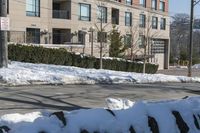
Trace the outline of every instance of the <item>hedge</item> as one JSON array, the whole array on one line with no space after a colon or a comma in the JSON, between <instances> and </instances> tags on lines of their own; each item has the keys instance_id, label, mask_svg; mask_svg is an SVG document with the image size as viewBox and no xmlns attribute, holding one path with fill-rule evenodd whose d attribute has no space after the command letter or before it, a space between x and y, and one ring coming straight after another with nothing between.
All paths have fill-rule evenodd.
<instances>
[{"instance_id":1,"label":"hedge","mask_svg":"<svg viewBox=\"0 0 200 133\"><path fill-rule=\"evenodd\" d=\"M16 44L17 45L11 44L9 45L8 46L8 58L13 61L27 62L32 63L36 63L53 64L58 65L73 66L85 68L93 68L98 69L99 67L99 59L94 57L89 56L77 55L78 54L68 52L67 50L62 48L58 49L45 48L40 46L31 46ZM143 64L129 61L125 60L111 59L103 59L103 68L106 69L119 71L132 72L137 72L141 73L143 69ZM156 73L157 69L158 69L158 65L152 64L147 63L146 68L146 73Z\"/></svg>"}]
</instances>

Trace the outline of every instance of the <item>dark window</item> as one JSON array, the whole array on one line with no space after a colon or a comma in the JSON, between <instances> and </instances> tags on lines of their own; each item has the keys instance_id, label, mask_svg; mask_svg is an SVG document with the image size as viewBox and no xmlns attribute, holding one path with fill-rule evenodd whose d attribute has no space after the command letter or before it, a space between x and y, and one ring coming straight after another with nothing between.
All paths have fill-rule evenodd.
<instances>
[{"instance_id":1,"label":"dark window","mask_svg":"<svg viewBox=\"0 0 200 133\"><path fill-rule=\"evenodd\" d=\"M106 43L107 41L107 33L106 32L102 32L98 32L98 34L97 41L100 42L101 42L101 38L102 37L102 42ZM102 36L101 35L101 33L102 33Z\"/></svg>"},{"instance_id":2,"label":"dark window","mask_svg":"<svg viewBox=\"0 0 200 133\"><path fill-rule=\"evenodd\" d=\"M119 25L119 9L112 8L112 24L116 24Z\"/></svg>"},{"instance_id":3,"label":"dark window","mask_svg":"<svg viewBox=\"0 0 200 133\"><path fill-rule=\"evenodd\" d=\"M144 48L145 44L145 36L144 35L140 35L139 38L138 44L139 48Z\"/></svg>"},{"instance_id":4,"label":"dark window","mask_svg":"<svg viewBox=\"0 0 200 133\"><path fill-rule=\"evenodd\" d=\"M26 31L26 41L27 43L31 43L40 44L40 29L36 28L27 28Z\"/></svg>"},{"instance_id":5,"label":"dark window","mask_svg":"<svg viewBox=\"0 0 200 133\"><path fill-rule=\"evenodd\" d=\"M152 19L152 29L157 29L158 27L158 18L153 16Z\"/></svg>"},{"instance_id":6,"label":"dark window","mask_svg":"<svg viewBox=\"0 0 200 133\"><path fill-rule=\"evenodd\" d=\"M132 26L132 13L130 12L125 12L125 26Z\"/></svg>"},{"instance_id":7,"label":"dark window","mask_svg":"<svg viewBox=\"0 0 200 133\"><path fill-rule=\"evenodd\" d=\"M126 34L124 38L124 44L128 46L129 47L131 47L132 43L131 45L132 41L131 42L132 38L131 34Z\"/></svg>"},{"instance_id":8,"label":"dark window","mask_svg":"<svg viewBox=\"0 0 200 133\"><path fill-rule=\"evenodd\" d=\"M40 17L40 0L26 0L26 14L27 16L31 16Z\"/></svg>"},{"instance_id":9,"label":"dark window","mask_svg":"<svg viewBox=\"0 0 200 133\"><path fill-rule=\"evenodd\" d=\"M165 30L166 28L166 19L165 18L161 18L160 24L160 28L161 30Z\"/></svg>"},{"instance_id":10,"label":"dark window","mask_svg":"<svg viewBox=\"0 0 200 133\"><path fill-rule=\"evenodd\" d=\"M140 18L139 25L140 27L145 28L146 24L145 25L146 21L146 16L144 14L140 14Z\"/></svg>"},{"instance_id":11,"label":"dark window","mask_svg":"<svg viewBox=\"0 0 200 133\"><path fill-rule=\"evenodd\" d=\"M78 41L79 43L83 43L84 41L84 36L83 31L78 31Z\"/></svg>"},{"instance_id":12,"label":"dark window","mask_svg":"<svg viewBox=\"0 0 200 133\"><path fill-rule=\"evenodd\" d=\"M80 14L79 19L85 21L91 21L91 5L90 4L86 4L80 3L80 13L79 11Z\"/></svg>"}]
</instances>

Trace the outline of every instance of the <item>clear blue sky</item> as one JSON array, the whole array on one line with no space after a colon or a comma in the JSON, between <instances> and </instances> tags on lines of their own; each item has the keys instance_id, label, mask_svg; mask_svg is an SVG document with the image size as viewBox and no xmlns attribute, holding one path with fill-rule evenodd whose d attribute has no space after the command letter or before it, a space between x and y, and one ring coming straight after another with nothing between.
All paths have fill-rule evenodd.
<instances>
[{"instance_id":1,"label":"clear blue sky","mask_svg":"<svg viewBox=\"0 0 200 133\"><path fill-rule=\"evenodd\" d=\"M176 13L188 13L189 15L190 11L190 6L191 0L169 0L169 12L171 16ZM199 4L195 6L195 16L199 18L200 18L200 2Z\"/></svg>"}]
</instances>

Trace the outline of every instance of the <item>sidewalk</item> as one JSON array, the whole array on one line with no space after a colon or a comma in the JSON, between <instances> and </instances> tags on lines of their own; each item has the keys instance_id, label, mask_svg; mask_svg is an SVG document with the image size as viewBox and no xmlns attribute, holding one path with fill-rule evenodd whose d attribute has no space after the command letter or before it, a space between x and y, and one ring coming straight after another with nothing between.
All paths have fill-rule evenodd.
<instances>
[{"instance_id":1,"label":"sidewalk","mask_svg":"<svg viewBox=\"0 0 200 133\"><path fill-rule=\"evenodd\" d=\"M158 74L175 75L178 76L187 76L188 72L188 69L186 68L177 68L173 67L175 68L171 67L169 68L171 69L165 70L158 70L157 73ZM192 69L192 77L200 77L200 69Z\"/></svg>"}]
</instances>

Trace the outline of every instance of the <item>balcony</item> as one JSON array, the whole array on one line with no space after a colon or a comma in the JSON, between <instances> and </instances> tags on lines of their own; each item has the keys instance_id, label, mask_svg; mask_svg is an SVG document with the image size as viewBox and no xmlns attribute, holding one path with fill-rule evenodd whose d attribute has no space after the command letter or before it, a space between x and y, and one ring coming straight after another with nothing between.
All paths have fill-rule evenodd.
<instances>
[{"instance_id":1,"label":"balcony","mask_svg":"<svg viewBox=\"0 0 200 133\"><path fill-rule=\"evenodd\" d=\"M58 19L71 19L71 1L67 0L53 0L52 7L53 11L52 12L52 17Z\"/></svg>"},{"instance_id":2,"label":"balcony","mask_svg":"<svg viewBox=\"0 0 200 133\"><path fill-rule=\"evenodd\" d=\"M64 19L70 19L70 11L64 10L53 10L53 18Z\"/></svg>"}]
</instances>

